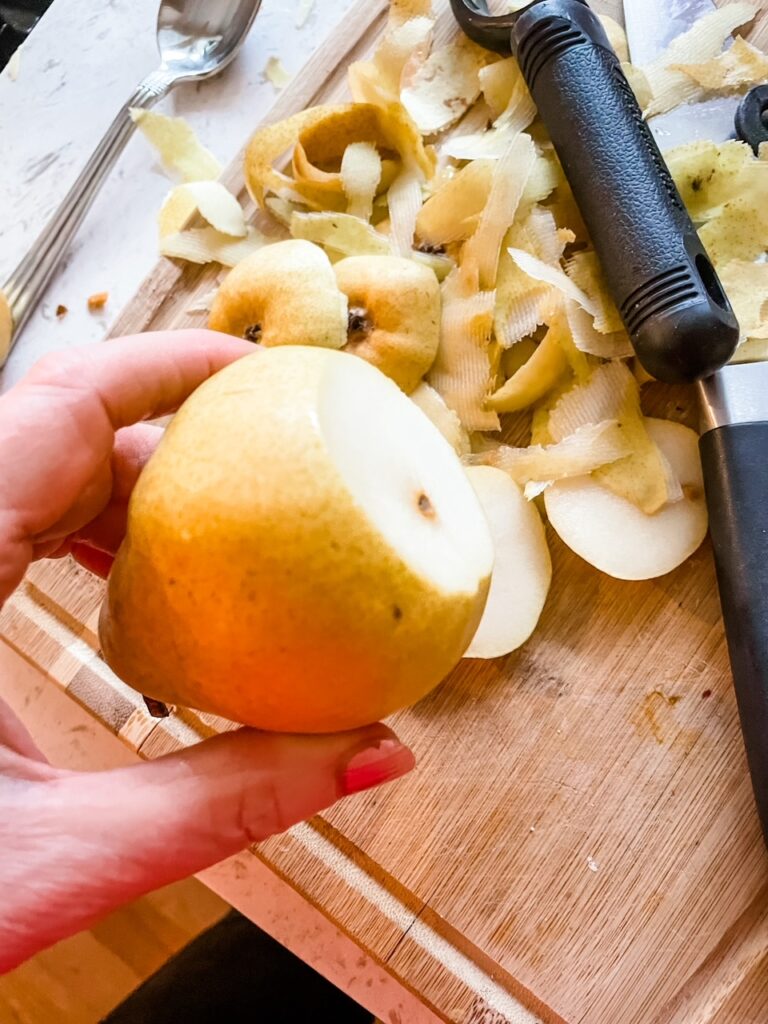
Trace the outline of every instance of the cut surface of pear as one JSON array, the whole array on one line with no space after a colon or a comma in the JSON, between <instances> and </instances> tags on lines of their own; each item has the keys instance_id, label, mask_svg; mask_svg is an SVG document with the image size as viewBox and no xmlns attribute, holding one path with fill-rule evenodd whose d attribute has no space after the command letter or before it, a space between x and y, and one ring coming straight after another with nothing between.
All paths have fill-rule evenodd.
<instances>
[{"instance_id":1,"label":"cut surface of pear","mask_svg":"<svg viewBox=\"0 0 768 1024\"><path fill-rule=\"evenodd\" d=\"M697 437L695 432L679 423L649 418L646 422L651 437L669 461L683 488L683 500L666 505L653 515L645 514L633 504L602 486L589 476L556 482L544 492L546 510L551 525L568 546L585 560L608 575L625 580L643 580L662 576L678 567L700 546L706 534L708 523Z\"/></svg>"},{"instance_id":2,"label":"cut surface of pear","mask_svg":"<svg viewBox=\"0 0 768 1024\"><path fill-rule=\"evenodd\" d=\"M465 655L470 658L495 658L511 653L527 641L535 629L545 604L552 577L552 565L543 525L536 506L526 500L520 487L502 470L488 466L471 466L466 468L467 475L481 503L494 542L495 560L488 597L479 627Z\"/></svg>"},{"instance_id":3,"label":"cut surface of pear","mask_svg":"<svg viewBox=\"0 0 768 1024\"><path fill-rule=\"evenodd\" d=\"M112 572L100 629L105 659L131 686L159 699L212 712L262 729L303 732L340 731L373 722L426 695L460 659L480 621L493 561L493 547L482 509L453 449L396 385L368 363L344 353L314 347L278 346L238 361L208 380L185 402L140 478L130 504L127 535Z\"/></svg>"}]
</instances>

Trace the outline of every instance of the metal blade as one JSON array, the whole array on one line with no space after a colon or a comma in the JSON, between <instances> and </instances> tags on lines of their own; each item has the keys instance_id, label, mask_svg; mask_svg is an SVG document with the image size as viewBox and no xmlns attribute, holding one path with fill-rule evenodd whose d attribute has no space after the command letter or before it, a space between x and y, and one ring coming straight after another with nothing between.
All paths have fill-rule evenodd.
<instances>
[{"instance_id":1,"label":"metal blade","mask_svg":"<svg viewBox=\"0 0 768 1024\"><path fill-rule=\"evenodd\" d=\"M691 28L695 21L714 10L717 5L711 0L624 0L624 13L631 60L640 67L655 60L667 47L674 38ZM688 142L707 139L721 141L735 136L734 120L740 97L719 98L699 103L691 103L650 119L648 124L662 152Z\"/></svg>"}]
</instances>

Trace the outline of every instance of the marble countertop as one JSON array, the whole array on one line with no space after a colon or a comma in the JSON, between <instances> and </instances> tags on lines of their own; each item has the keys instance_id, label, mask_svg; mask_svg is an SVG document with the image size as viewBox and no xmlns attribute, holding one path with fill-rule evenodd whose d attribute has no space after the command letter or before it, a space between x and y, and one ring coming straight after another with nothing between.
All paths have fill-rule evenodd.
<instances>
[{"instance_id":1,"label":"marble countertop","mask_svg":"<svg viewBox=\"0 0 768 1024\"><path fill-rule=\"evenodd\" d=\"M154 30L158 0L55 0L20 51L16 78L8 67L0 76L0 150L3 154L3 173L0 177L0 281L4 280L41 231L116 113L142 77L155 68L158 62ZM0 376L0 390L8 389L43 353L75 344L99 341L157 259L156 213L171 185L144 138L135 134L94 204L43 301L28 322ZM296 73L351 7L353 0L315 0L304 26L297 26L301 0L265 0L236 62L210 82L180 86L154 108L189 120L203 141L226 166L274 102L278 93L263 73L270 56L278 56L290 73ZM95 315L87 310L87 296L104 290L110 294L106 307ZM58 319L54 313L59 304L67 306L68 314Z\"/></svg>"}]
</instances>

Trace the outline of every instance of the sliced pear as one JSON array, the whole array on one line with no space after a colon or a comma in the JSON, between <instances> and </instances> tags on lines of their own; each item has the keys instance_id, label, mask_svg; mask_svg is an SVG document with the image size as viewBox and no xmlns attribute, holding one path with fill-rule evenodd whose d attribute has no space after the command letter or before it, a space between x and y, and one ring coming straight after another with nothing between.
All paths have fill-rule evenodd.
<instances>
[{"instance_id":1,"label":"sliced pear","mask_svg":"<svg viewBox=\"0 0 768 1024\"><path fill-rule=\"evenodd\" d=\"M481 617L493 563L493 545L480 504L453 450L393 383L366 362L318 347L278 346L235 362L199 387L175 416L132 495L127 535L111 575L100 635L107 662L130 684L159 699L212 712L263 729L296 732L335 732L371 723L420 698L445 677L465 651Z\"/></svg>"},{"instance_id":2,"label":"sliced pear","mask_svg":"<svg viewBox=\"0 0 768 1024\"><path fill-rule=\"evenodd\" d=\"M439 342L440 318L440 287L433 271L409 259L395 256L351 256L334 264L337 284L348 300L349 309L347 351L367 360L396 382L408 394L413 391L434 362Z\"/></svg>"},{"instance_id":3,"label":"sliced pear","mask_svg":"<svg viewBox=\"0 0 768 1024\"><path fill-rule=\"evenodd\" d=\"M656 419L646 419L649 434L671 465L682 485L684 499L666 505L653 515L645 514L633 504L604 487L590 476L560 481L548 488L544 495L546 511L552 526L567 545L585 560L608 575L625 580L644 580L664 575L683 563L701 544L707 532L708 521L696 432L680 424Z\"/></svg>"},{"instance_id":4,"label":"sliced pear","mask_svg":"<svg viewBox=\"0 0 768 1024\"><path fill-rule=\"evenodd\" d=\"M421 382L415 390L411 393L410 398L432 422L460 456L468 455L471 450L469 435L454 411L450 409L438 392L425 382Z\"/></svg>"},{"instance_id":5,"label":"sliced pear","mask_svg":"<svg viewBox=\"0 0 768 1024\"><path fill-rule=\"evenodd\" d=\"M269 346L284 345L314 345L330 348L341 348L347 341L347 299L339 292L331 263L321 247L304 240L286 240L264 247L242 261L226 277L213 302L209 319L209 328Z\"/></svg>"},{"instance_id":6,"label":"sliced pear","mask_svg":"<svg viewBox=\"0 0 768 1024\"><path fill-rule=\"evenodd\" d=\"M480 625L464 657L488 659L503 656L519 648L533 633L545 604L551 581L552 566L543 526L536 505L526 500L520 487L503 471L489 466L469 466L466 471L486 516L494 544L495 559L488 598Z\"/></svg>"}]
</instances>

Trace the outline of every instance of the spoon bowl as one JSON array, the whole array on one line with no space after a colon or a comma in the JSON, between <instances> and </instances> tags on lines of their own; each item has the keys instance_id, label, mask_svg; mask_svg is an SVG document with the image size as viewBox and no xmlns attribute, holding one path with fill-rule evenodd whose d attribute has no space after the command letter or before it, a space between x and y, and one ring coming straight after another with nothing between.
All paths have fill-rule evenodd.
<instances>
[{"instance_id":1,"label":"spoon bowl","mask_svg":"<svg viewBox=\"0 0 768 1024\"><path fill-rule=\"evenodd\" d=\"M45 229L0 290L10 313L10 337L0 329L0 368L6 359L29 316L44 294L48 284L106 176L113 167L134 129L131 109L149 107L178 83L204 80L223 70L236 56L261 6L261 0L161 0L156 29L161 65L143 80L124 105Z\"/></svg>"},{"instance_id":2,"label":"spoon bowl","mask_svg":"<svg viewBox=\"0 0 768 1024\"><path fill-rule=\"evenodd\" d=\"M157 38L161 61L161 69L173 77L175 81L199 81L216 74L230 63L237 53L261 5L261 0L162 0L158 11Z\"/></svg>"}]
</instances>

